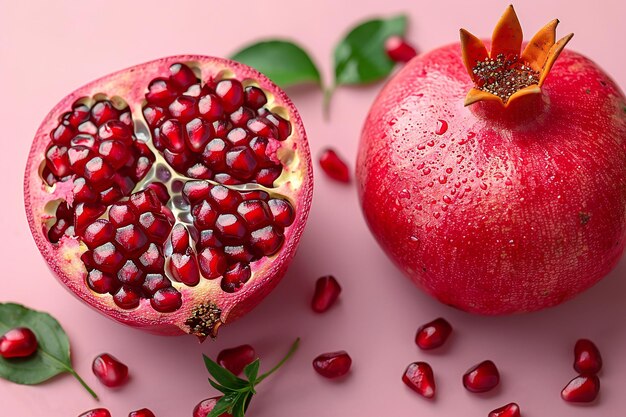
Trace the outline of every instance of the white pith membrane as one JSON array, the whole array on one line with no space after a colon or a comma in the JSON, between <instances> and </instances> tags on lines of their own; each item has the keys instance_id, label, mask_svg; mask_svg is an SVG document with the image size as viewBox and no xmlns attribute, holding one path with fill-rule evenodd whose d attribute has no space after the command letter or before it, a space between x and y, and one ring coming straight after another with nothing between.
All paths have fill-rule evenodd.
<instances>
[{"instance_id":1,"label":"white pith membrane","mask_svg":"<svg viewBox=\"0 0 626 417\"><path fill-rule=\"evenodd\" d=\"M194 56L181 56L168 58L125 70L89 84L66 98L49 115L38 131L31 153L25 184L26 201L30 209L27 213L36 242L50 266L68 288L85 301L119 321L159 333L171 334L192 333L201 338L215 335L219 326L244 314L275 286L294 252L308 212L312 189L310 164L305 136L299 118L287 97L264 77L248 67L225 60ZM249 280L232 293L225 292L220 285L221 278L201 278L196 286L192 286L176 281L170 272L169 263L172 249L169 240L162 246L166 262L164 273L182 297L182 307L170 313L162 313L153 309L148 298L141 298L139 306L131 309L123 309L114 304L112 294L99 294L91 290L86 284L87 270L79 257L89 249L77 236L63 236L57 245L48 241L47 232L55 220L55 211L61 201L72 203L73 180L68 180L48 186L41 177L45 160L45 151L50 141L49 133L56 125L61 114L70 110L77 98L90 105L101 99L110 99L118 109L128 104L133 119L135 139L146 143L154 154L155 160L146 176L137 183L132 193L142 190L154 180L165 184L171 197L167 204L179 225L194 226L189 206L182 197L181 188L186 182L196 180L177 173L165 160L160 152L153 146L150 130L142 115L148 83L158 77L168 77L170 65L180 62L192 68L202 83L209 79L239 79L245 87L251 85L261 88L267 97L267 103L263 107L281 116L291 124L292 132L281 144L274 155L282 166L282 172L271 188L254 183L224 186L230 189L243 192L258 190L266 192L270 197L288 201L294 211L295 222L284 229L284 241L280 249L273 255L250 262L252 274ZM202 180L214 185L222 185L212 180ZM100 219L108 219L108 208ZM195 243L192 236L191 246L195 253ZM27 175L35 171L40 175Z\"/></svg>"}]
</instances>

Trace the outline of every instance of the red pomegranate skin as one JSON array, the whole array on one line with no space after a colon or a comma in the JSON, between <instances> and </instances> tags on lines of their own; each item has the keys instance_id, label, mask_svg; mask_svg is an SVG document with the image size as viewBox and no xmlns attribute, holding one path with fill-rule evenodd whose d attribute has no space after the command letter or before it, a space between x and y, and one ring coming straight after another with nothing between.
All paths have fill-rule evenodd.
<instances>
[{"instance_id":1,"label":"red pomegranate skin","mask_svg":"<svg viewBox=\"0 0 626 417\"><path fill-rule=\"evenodd\" d=\"M497 113L483 101L464 108L464 98L473 85L461 59L460 44L452 44L413 58L383 89L372 106L363 128L357 163L358 190L366 222L386 253L417 285L443 303L474 313L492 315L534 311L561 303L592 286L613 269L624 250L626 219L626 101L618 86L591 60L573 51L564 50L547 77L537 101L525 108L511 106Z\"/></svg>"}]
</instances>

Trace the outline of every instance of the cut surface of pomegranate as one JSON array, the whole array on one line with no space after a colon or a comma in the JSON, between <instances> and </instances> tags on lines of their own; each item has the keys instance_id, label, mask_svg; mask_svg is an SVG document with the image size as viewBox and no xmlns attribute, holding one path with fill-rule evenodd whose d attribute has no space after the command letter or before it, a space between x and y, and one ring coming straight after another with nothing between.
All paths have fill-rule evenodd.
<instances>
[{"instance_id":1,"label":"cut surface of pomegranate","mask_svg":"<svg viewBox=\"0 0 626 417\"><path fill-rule=\"evenodd\" d=\"M520 408L516 403L510 403L494 410L489 413L488 417L521 417L521 413Z\"/></svg>"},{"instance_id":2,"label":"cut surface of pomegranate","mask_svg":"<svg viewBox=\"0 0 626 417\"><path fill-rule=\"evenodd\" d=\"M444 318L438 318L419 327L416 334L415 341L418 346L419 347L424 350L428 350L438 348L444 344L452 332L452 327Z\"/></svg>"},{"instance_id":3,"label":"cut surface of pomegranate","mask_svg":"<svg viewBox=\"0 0 626 417\"><path fill-rule=\"evenodd\" d=\"M97 356L92 363L92 370L94 374L103 385L113 388L122 386L128 381L128 367L113 356L107 353L105 353Z\"/></svg>"},{"instance_id":4,"label":"cut surface of pomegranate","mask_svg":"<svg viewBox=\"0 0 626 417\"><path fill-rule=\"evenodd\" d=\"M316 357L313 361L313 367L318 374L331 379L338 378L347 374L350 369L353 361L346 351L336 351L322 354Z\"/></svg>"},{"instance_id":5,"label":"cut surface of pomegranate","mask_svg":"<svg viewBox=\"0 0 626 417\"><path fill-rule=\"evenodd\" d=\"M61 282L86 303L119 322L160 334L193 334L201 339L216 335L218 327L247 313L278 284L294 254L308 215L312 193L311 161L305 133L296 109L283 91L254 69L229 60L195 55L170 57L142 64L101 78L69 94L46 116L35 137L28 161L25 179L26 212L33 236L46 261Z\"/></svg>"},{"instance_id":6,"label":"cut surface of pomegranate","mask_svg":"<svg viewBox=\"0 0 626 417\"><path fill-rule=\"evenodd\" d=\"M216 362L221 366L225 368L234 374L237 375L241 374L245 367L259 357L252 346L246 344L235 347L226 349L219 352Z\"/></svg>"},{"instance_id":7,"label":"cut surface of pomegranate","mask_svg":"<svg viewBox=\"0 0 626 417\"><path fill-rule=\"evenodd\" d=\"M495 364L491 360L486 360L472 367L464 374L462 379L464 387L469 391L476 393L481 393L489 391L496 387L500 381L500 377L499 372Z\"/></svg>"},{"instance_id":8,"label":"cut surface of pomegranate","mask_svg":"<svg viewBox=\"0 0 626 417\"><path fill-rule=\"evenodd\" d=\"M321 277L317 280L314 293L311 304L312 309L317 313L322 313L326 311L335 304L340 294L342 289L335 277L330 275Z\"/></svg>"},{"instance_id":9,"label":"cut surface of pomegranate","mask_svg":"<svg viewBox=\"0 0 626 417\"><path fill-rule=\"evenodd\" d=\"M575 345L575 350L574 369L581 374L597 374L602 368L602 358L599 350L595 344L589 339L579 339Z\"/></svg>"},{"instance_id":10,"label":"cut surface of pomegranate","mask_svg":"<svg viewBox=\"0 0 626 417\"><path fill-rule=\"evenodd\" d=\"M600 381L597 375L580 375L572 379L563 389L560 396L567 402L580 403L587 403L592 402L597 398L600 388Z\"/></svg>"},{"instance_id":11,"label":"cut surface of pomegranate","mask_svg":"<svg viewBox=\"0 0 626 417\"><path fill-rule=\"evenodd\" d=\"M25 358L34 354L38 348L38 344L36 336L32 330L24 327L20 327L9 330L0 338L0 356L6 359L17 358Z\"/></svg>"},{"instance_id":12,"label":"cut surface of pomegranate","mask_svg":"<svg viewBox=\"0 0 626 417\"><path fill-rule=\"evenodd\" d=\"M425 362L414 362L407 367L402 377L402 380L408 387L422 396L429 399L434 397L436 389L434 374L431 366Z\"/></svg>"}]
</instances>

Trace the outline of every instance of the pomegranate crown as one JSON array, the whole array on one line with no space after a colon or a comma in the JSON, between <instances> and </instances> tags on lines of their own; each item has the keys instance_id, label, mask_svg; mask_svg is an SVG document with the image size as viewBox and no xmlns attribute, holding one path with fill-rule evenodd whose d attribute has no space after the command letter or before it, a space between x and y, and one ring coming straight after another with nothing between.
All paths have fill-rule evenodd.
<instances>
[{"instance_id":1,"label":"pomegranate crown","mask_svg":"<svg viewBox=\"0 0 626 417\"><path fill-rule=\"evenodd\" d=\"M475 86L468 93L465 100L465 106L481 101L495 101L506 107L520 97L541 93L541 88L550 70L561 52L573 36L572 32L556 42L556 28L559 23L558 19L554 19L537 32L522 52L523 32L513 6L509 5L497 24L492 35L491 51L488 52L483 42L465 29L460 30L461 45L463 62Z\"/></svg>"}]
</instances>

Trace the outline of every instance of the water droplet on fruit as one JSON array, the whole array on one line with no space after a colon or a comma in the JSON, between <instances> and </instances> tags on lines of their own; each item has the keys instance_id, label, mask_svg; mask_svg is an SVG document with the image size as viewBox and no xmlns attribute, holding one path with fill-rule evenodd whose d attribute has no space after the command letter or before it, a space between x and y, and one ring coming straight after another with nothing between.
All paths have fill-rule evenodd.
<instances>
[{"instance_id":1,"label":"water droplet on fruit","mask_svg":"<svg viewBox=\"0 0 626 417\"><path fill-rule=\"evenodd\" d=\"M434 140L430 140L432 141L427 142L427 144L429 147L433 147L435 143Z\"/></svg>"},{"instance_id":2,"label":"water droplet on fruit","mask_svg":"<svg viewBox=\"0 0 626 417\"><path fill-rule=\"evenodd\" d=\"M410 192L406 189L404 189L400 191L399 196L400 198L405 199L411 198L410 197Z\"/></svg>"},{"instance_id":3,"label":"water droplet on fruit","mask_svg":"<svg viewBox=\"0 0 626 417\"><path fill-rule=\"evenodd\" d=\"M480 169L479 168L476 172L476 176L479 178L483 176L484 174L484 170Z\"/></svg>"},{"instance_id":4,"label":"water droplet on fruit","mask_svg":"<svg viewBox=\"0 0 626 417\"><path fill-rule=\"evenodd\" d=\"M480 186L481 189L485 190L487 189L487 185L485 183L481 183Z\"/></svg>"},{"instance_id":5,"label":"water droplet on fruit","mask_svg":"<svg viewBox=\"0 0 626 417\"><path fill-rule=\"evenodd\" d=\"M445 120L439 119L437 125L437 129L436 127L435 133L439 135L443 135L448 129L448 124Z\"/></svg>"},{"instance_id":6,"label":"water droplet on fruit","mask_svg":"<svg viewBox=\"0 0 626 417\"><path fill-rule=\"evenodd\" d=\"M419 240L420 239L416 236L412 236L411 235L410 240L414 242L418 242Z\"/></svg>"},{"instance_id":7,"label":"water droplet on fruit","mask_svg":"<svg viewBox=\"0 0 626 417\"><path fill-rule=\"evenodd\" d=\"M426 168L422 170L424 176L425 175L429 175L431 173L431 169L430 168Z\"/></svg>"},{"instance_id":8,"label":"water droplet on fruit","mask_svg":"<svg viewBox=\"0 0 626 417\"><path fill-rule=\"evenodd\" d=\"M450 196L446 195L444 195L443 198L442 198L445 203L450 204L453 202L453 201Z\"/></svg>"},{"instance_id":9,"label":"water droplet on fruit","mask_svg":"<svg viewBox=\"0 0 626 417\"><path fill-rule=\"evenodd\" d=\"M444 175L440 175L438 179L439 183L444 184L447 182L447 177Z\"/></svg>"}]
</instances>

